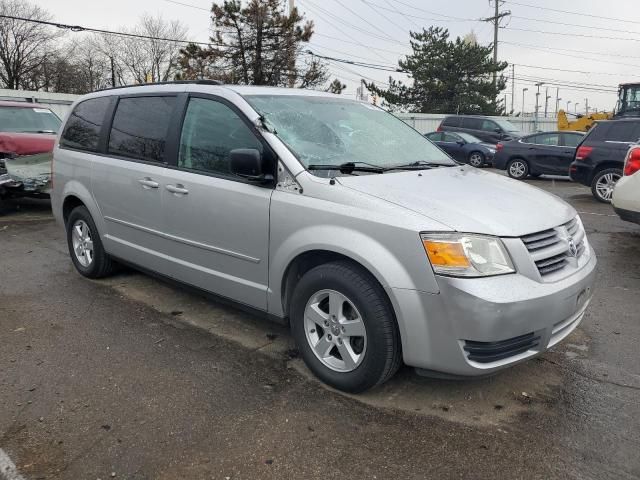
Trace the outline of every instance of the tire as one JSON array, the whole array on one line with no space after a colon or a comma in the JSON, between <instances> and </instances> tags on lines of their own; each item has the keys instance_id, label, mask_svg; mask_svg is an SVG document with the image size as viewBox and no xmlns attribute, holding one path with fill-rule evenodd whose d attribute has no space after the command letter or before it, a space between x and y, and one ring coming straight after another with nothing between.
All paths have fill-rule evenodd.
<instances>
[{"instance_id":1,"label":"tire","mask_svg":"<svg viewBox=\"0 0 640 480\"><path fill-rule=\"evenodd\" d=\"M293 335L300 353L307 366L320 380L337 389L352 393L361 392L383 383L394 375L401 363L401 351L400 338L392 308L383 289L368 272L348 261L337 261L318 266L307 272L300 280L295 289L291 302L291 323Z\"/></svg>"},{"instance_id":2,"label":"tire","mask_svg":"<svg viewBox=\"0 0 640 480\"><path fill-rule=\"evenodd\" d=\"M482 167L485 163L485 158L484 154L478 151L474 151L469 154L467 161L468 160L469 165L479 168Z\"/></svg>"},{"instance_id":3,"label":"tire","mask_svg":"<svg viewBox=\"0 0 640 480\"><path fill-rule=\"evenodd\" d=\"M100 236L93 220L87 208L83 206L78 206L71 211L66 224L67 240L69 251L73 264L80 274L86 277L95 279L107 276L113 272L114 268L114 263L104 249Z\"/></svg>"},{"instance_id":4,"label":"tire","mask_svg":"<svg viewBox=\"0 0 640 480\"><path fill-rule=\"evenodd\" d=\"M611 199L615 183L622 177L623 173L622 169L611 168L598 171L592 180L591 185L592 194L597 201L604 203L611 203Z\"/></svg>"},{"instance_id":5,"label":"tire","mask_svg":"<svg viewBox=\"0 0 640 480\"><path fill-rule=\"evenodd\" d=\"M518 158L509 161L507 165L507 172L510 177L514 179L521 180L525 179L529 173L529 167L527 162L522 159Z\"/></svg>"}]
</instances>

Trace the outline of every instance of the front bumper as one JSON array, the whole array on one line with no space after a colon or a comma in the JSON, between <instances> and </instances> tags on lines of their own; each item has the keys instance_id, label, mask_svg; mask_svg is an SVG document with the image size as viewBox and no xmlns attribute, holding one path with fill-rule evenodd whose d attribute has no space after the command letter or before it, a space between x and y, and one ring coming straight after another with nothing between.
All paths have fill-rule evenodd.
<instances>
[{"instance_id":1,"label":"front bumper","mask_svg":"<svg viewBox=\"0 0 640 480\"><path fill-rule=\"evenodd\" d=\"M588 263L568 277L556 282L542 283L518 274L476 279L469 279L438 277L440 294L431 294L413 290L393 289L389 292L397 312L401 331L404 360L406 364L417 368L459 376L472 376L485 375L530 358L557 344L578 326L591 299L595 277L596 257L591 249ZM537 340L528 347L512 355L497 355L495 360L479 359L469 351L469 346L498 345L499 352L505 353L504 345L530 334Z\"/></svg>"}]
</instances>

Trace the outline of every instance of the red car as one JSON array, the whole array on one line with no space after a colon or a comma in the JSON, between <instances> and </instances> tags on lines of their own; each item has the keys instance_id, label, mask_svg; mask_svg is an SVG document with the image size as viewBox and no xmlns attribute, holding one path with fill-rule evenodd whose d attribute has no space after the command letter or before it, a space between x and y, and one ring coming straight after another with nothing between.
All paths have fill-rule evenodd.
<instances>
[{"instance_id":1,"label":"red car","mask_svg":"<svg viewBox=\"0 0 640 480\"><path fill-rule=\"evenodd\" d=\"M0 198L12 196L47 196L50 189L51 156L57 132L61 124L61 119L49 109L39 104L23 102L0 101Z\"/></svg>"}]
</instances>

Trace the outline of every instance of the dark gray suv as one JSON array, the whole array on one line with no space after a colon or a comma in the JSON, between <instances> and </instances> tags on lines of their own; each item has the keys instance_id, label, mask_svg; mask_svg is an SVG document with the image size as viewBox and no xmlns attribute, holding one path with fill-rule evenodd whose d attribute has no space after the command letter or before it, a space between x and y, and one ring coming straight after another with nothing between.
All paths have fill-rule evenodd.
<instances>
[{"instance_id":1,"label":"dark gray suv","mask_svg":"<svg viewBox=\"0 0 640 480\"><path fill-rule=\"evenodd\" d=\"M511 140L519 138L524 135L518 128L508 121L502 118L481 116L450 116L443 119L437 131L441 131L462 132L471 134L484 142L496 144L500 141Z\"/></svg>"}]
</instances>

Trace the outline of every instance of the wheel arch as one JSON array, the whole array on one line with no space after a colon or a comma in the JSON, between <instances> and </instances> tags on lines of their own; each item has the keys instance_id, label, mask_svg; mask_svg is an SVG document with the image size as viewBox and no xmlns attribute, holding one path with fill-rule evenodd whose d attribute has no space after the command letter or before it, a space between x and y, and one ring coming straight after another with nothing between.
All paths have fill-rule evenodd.
<instances>
[{"instance_id":1,"label":"wheel arch","mask_svg":"<svg viewBox=\"0 0 640 480\"><path fill-rule=\"evenodd\" d=\"M624 167L618 162L612 160L608 160L597 164L594 168L589 178L589 183L591 185L597 174L604 170L609 169L616 169L622 172Z\"/></svg>"}]
</instances>

